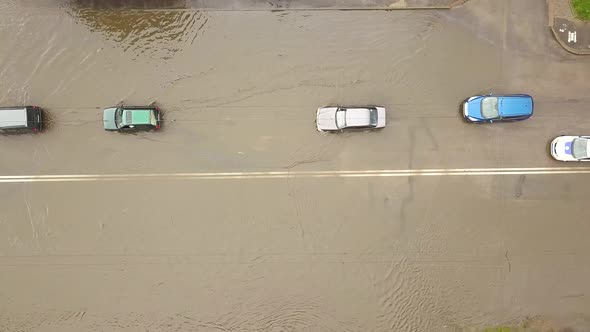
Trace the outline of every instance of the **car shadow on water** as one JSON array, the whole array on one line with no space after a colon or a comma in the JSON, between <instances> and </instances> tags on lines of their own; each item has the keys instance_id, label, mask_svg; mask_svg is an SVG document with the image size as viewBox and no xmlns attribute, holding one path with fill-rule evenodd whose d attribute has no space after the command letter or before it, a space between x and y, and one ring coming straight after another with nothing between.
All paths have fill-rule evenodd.
<instances>
[{"instance_id":1,"label":"car shadow on water","mask_svg":"<svg viewBox=\"0 0 590 332\"><path fill-rule=\"evenodd\" d=\"M55 120L52 115L49 111L44 109L43 112L43 119L42 128L41 132L48 132L52 130L54 126L54 122Z\"/></svg>"},{"instance_id":2,"label":"car shadow on water","mask_svg":"<svg viewBox=\"0 0 590 332\"><path fill-rule=\"evenodd\" d=\"M349 129L345 130L323 131L315 131L318 132L322 135L329 136L334 136L338 137L347 138L356 136L361 135L374 135L378 134L382 132L387 128L385 126L384 128L366 129Z\"/></svg>"}]
</instances>

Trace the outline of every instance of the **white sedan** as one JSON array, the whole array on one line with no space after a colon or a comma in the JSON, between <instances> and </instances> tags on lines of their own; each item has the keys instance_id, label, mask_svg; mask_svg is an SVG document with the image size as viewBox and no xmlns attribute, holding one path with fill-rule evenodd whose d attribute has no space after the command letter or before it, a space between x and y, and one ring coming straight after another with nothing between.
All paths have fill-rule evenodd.
<instances>
[{"instance_id":1,"label":"white sedan","mask_svg":"<svg viewBox=\"0 0 590 332\"><path fill-rule=\"evenodd\" d=\"M316 122L318 131L336 131L360 129L374 129L386 127L386 117L385 108L376 106L354 107L330 106L332 107L322 107L317 110L317 118Z\"/></svg>"},{"instance_id":2,"label":"white sedan","mask_svg":"<svg viewBox=\"0 0 590 332\"><path fill-rule=\"evenodd\" d=\"M551 143L550 152L554 159L561 161L590 161L590 136L558 136Z\"/></svg>"}]
</instances>

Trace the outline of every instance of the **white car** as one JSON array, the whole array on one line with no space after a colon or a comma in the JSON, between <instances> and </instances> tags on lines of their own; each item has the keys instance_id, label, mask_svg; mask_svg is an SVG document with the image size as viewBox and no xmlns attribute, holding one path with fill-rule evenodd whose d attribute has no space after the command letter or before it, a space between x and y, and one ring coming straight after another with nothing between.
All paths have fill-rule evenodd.
<instances>
[{"instance_id":1,"label":"white car","mask_svg":"<svg viewBox=\"0 0 590 332\"><path fill-rule=\"evenodd\" d=\"M561 161L590 161L590 136L558 136L551 143L550 152L554 159Z\"/></svg>"},{"instance_id":2,"label":"white car","mask_svg":"<svg viewBox=\"0 0 590 332\"><path fill-rule=\"evenodd\" d=\"M385 108L375 106L353 107L330 106L328 107L322 107L317 110L317 117L316 122L318 131L336 131L360 129L374 129L386 127L386 117Z\"/></svg>"}]
</instances>

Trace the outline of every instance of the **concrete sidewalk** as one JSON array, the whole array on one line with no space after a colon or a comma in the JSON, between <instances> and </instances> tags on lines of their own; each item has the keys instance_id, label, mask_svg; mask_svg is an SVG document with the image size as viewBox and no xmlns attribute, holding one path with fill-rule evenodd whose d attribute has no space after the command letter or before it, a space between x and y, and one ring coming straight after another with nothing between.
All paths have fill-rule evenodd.
<instances>
[{"instance_id":1,"label":"concrete sidewalk","mask_svg":"<svg viewBox=\"0 0 590 332\"><path fill-rule=\"evenodd\" d=\"M580 55L590 55L590 22L585 22L576 18L571 7L570 0L547 0L548 6L548 13L549 25L557 41L563 48L572 53Z\"/></svg>"},{"instance_id":2,"label":"concrete sidewalk","mask_svg":"<svg viewBox=\"0 0 590 332\"><path fill-rule=\"evenodd\" d=\"M160 0L76 0L75 4L79 7L88 8L117 8L140 9L194 9L226 11L261 11L284 10L385 10L408 9L449 9L463 4L469 0Z\"/></svg>"}]
</instances>

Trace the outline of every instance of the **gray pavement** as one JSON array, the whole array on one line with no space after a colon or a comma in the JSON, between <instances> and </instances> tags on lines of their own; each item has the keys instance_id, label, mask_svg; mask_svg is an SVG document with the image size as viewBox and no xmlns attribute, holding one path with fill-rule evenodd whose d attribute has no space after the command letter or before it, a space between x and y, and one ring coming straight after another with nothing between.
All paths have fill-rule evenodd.
<instances>
[{"instance_id":1,"label":"gray pavement","mask_svg":"<svg viewBox=\"0 0 590 332\"><path fill-rule=\"evenodd\" d=\"M1 104L40 104L51 114L51 128L41 136L0 136L1 175L170 173L195 172L469 168L564 167L549 158L548 143L559 134L586 134L590 59L573 56L555 43L546 23L547 7L541 1L473 0L451 11L333 12L240 12L165 11L131 12L23 6L17 1L4 4L0 13L0 41L10 53L0 52ZM588 224L585 219L590 178L583 174L369 178L104 181L0 184L0 331L131 331L144 330L447 331L505 325L536 324L546 327L588 330ZM528 92L535 97L535 116L521 123L475 126L461 121L458 103L471 94L490 92ZM389 125L378 133L324 135L314 131L315 108L332 103L386 105ZM162 132L130 135L103 132L99 109L123 100L129 103L158 102L166 114Z\"/></svg>"},{"instance_id":2,"label":"gray pavement","mask_svg":"<svg viewBox=\"0 0 590 332\"><path fill-rule=\"evenodd\" d=\"M584 55L590 55L590 22L584 22L580 20L572 18L555 17L552 29L557 39L565 49L575 54Z\"/></svg>"},{"instance_id":3,"label":"gray pavement","mask_svg":"<svg viewBox=\"0 0 590 332\"><path fill-rule=\"evenodd\" d=\"M566 50L577 55L590 55L590 22L586 22L576 18L570 0L548 0L549 25L558 43Z\"/></svg>"}]
</instances>

